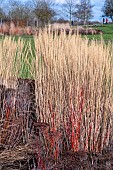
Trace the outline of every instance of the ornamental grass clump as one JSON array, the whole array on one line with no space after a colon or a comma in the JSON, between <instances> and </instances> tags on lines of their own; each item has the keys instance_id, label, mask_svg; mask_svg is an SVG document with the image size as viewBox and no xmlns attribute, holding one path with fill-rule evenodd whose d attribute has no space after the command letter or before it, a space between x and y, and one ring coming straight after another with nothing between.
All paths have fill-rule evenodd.
<instances>
[{"instance_id":1,"label":"ornamental grass clump","mask_svg":"<svg viewBox=\"0 0 113 170\"><path fill-rule=\"evenodd\" d=\"M111 138L112 132L112 122L111 118L113 109L112 107L112 103L113 75L112 77L113 69L113 61L112 57L113 55L112 51L113 47L111 44L105 45L104 41L99 42L93 40L89 42L87 38L82 38L78 35L71 35L71 33L67 36L64 31L58 37L57 33L53 35L50 31L40 31L38 36L35 37L36 59L36 66L35 89L36 94L37 114L37 121L48 123L50 127L50 131L57 132L62 135L62 146L58 144L58 147L63 150L68 149L75 151L93 151L100 152L108 145Z\"/></svg>"},{"instance_id":2,"label":"ornamental grass clump","mask_svg":"<svg viewBox=\"0 0 113 170\"><path fill-rule=\"evenodd\" d=\"M56 32L51 30L39 30L38 36L34 37L35 48L31 48L31 41L27 42L21 39L16 40L15 38L10 37L6 37L0 41L0 112L0 154L1 167L4 166L4 157L6 162L12 163L14 152L17 152L15 160L18 160L19 166L23 166L19 163L24 160L28 162L31 161L29 168L49 169L59 169L57 165L65 167L63 169L70 168L66 165L72 164L72 157L76 158L75 154L81 155L80 161L73 161L76 164L85 162L86 160L91 158L91 165L98 164L97 157L94 161L92 156L101 155L100 152L104 153L113 137L113 108L112 104L113 94L113 58L113 44L105 44L103 40L100 42L94 40L90 41L86 38L82 38L78 35L72 35L71 31L67 36L65 31L61 31L59 35L57 30ZM20 147L22 147L22 156L20 151ZM10 160L9 158L9 154L12 153ZM70 158L67 161L67 154ZM28 156L23 156L26 152Z\"/></svg>"}]
</instances>

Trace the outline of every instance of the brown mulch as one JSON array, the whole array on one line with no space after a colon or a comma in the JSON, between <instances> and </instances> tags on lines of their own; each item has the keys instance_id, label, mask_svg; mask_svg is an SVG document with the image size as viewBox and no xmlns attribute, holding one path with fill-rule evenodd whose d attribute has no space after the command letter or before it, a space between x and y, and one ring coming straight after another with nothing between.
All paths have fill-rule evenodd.
<instances>
[{"instance_id":1,"label":"brown mulch","mask_svg":"<svg viewBox=\"0 0 113 170\"><path fill-rule=\"evenodd\" d=\"M83 152L81 151L77 152L67 151L63 152L62 156L62 160L57 163L57 164L54 168L56 167L58 170L113 170L113 141L110 146L102 151L102 153L87 152Z\"/></svg>"},{"instance_id":2,"label":"brown mulch","mask_svg":"<svg viewBox=\"0 0 113 170\"><path fill-rule=\"evenodd\" d=\"M15 148L9 149L4 149L4 148L1 144L0 147L0 170L4 170L9 169L9 170L13 169L17 168L15 169L27 170L29 165L28 166L28 161L32 159L33 159L35 152L35 144L33 142L29 142L29 144L24 145L20 145Z\"/></svg>"},{"instance_id":3,"label":"brown mulch","mask_svg":"<svg viewBox=\"0 0 113 170\"><path fill-rule=\"evenodd\" d=\"M55 163L52 159L50 159L45 160L50 162L48 162L49 168L48 166L47 170L113 170L113 152L111 151L108 152L104 151L105 152L101 154L99 153L89 153L80 151L75 153L70 151L66 152L67 151L63 152L61 160ZM29 147L31 146L25 145L27 146L18 146L17 148L6 151L3 151L0 155L0 170L28 170L29 168L28 161L31 159L33 159L34 153L33 148ZM39 170L38 168L35 170ZM43 168L41 169L43 170Z\"/></svg>"}]
</instances>

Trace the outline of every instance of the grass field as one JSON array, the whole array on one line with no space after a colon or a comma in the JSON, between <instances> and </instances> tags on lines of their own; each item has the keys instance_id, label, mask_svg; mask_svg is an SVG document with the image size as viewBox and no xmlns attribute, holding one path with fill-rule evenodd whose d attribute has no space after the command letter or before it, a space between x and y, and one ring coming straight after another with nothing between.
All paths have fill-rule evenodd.
<instances>
[{"instance_id":1,"label":"grass field","mask_svg":"<svg viewBox=\"0 0 113 170\"><path fill-rule=\"evenodd\" d=\"M113 24L104 24L106 25L96 26L91 26L92 28L102 30L103 32L102 38L106 41L113 41ZM100 40L101 39L101 35L88 35L86 36L90 39L95 39Z\"/></svg>"}]
</instances>

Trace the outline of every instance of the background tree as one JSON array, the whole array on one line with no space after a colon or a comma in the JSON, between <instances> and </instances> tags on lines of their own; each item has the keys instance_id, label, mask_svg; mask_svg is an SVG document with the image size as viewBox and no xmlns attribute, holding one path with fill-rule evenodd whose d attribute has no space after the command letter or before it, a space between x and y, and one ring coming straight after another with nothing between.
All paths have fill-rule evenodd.
<instances>
[{"instance_id":1,"label":"background tree","mask_svg":"<svg viewBox=\"0 0 113 170\"><path fill-rule=\"evenodd\" d=\"M6 13L5 13L3 0L0 0L0 24L2 24L4 19L6 18Z\"/></svg>"},{"instance_id":2,"label":"background tree","mask_svg":"<svg viewBox=\"0 0 113 170\"><path fill-rule=\"evenodd\" d=\"M68 19L69 19L71 25L73 14L76 10L76 1L74 0L65 0L65 1L62 5L62 9Z\"/></svg>"},{"instance_id":3,"label":"background tree","mask_svg":"<svg viewBox=\"0 0 113 170\"><path fill-rule=\"evenodd\" d=\"M73 13L74 16L80 21L80 20L84 22L84 26L87 22L87 21L93 17L92 11L92 7L93 9L94 5L92 5L90 0L80 0L79 3L76 4L76 12Z\"/></svg>"},{"instance_id":4,"label":"background tree","mask_svg":"<svg viewBox=\"0 0 113 170\"><path fill-rule=\"evenodd\" d=\"M0 20L2 18L3 20L6 16L6 15L3 9L3 8L0 7Z\"/></svg>"},{"instance_id":5,"label":"background tree","mask_svg":"<svg viewBox=\"0 0 113 170\"><path fill-rule=\"evenodd\" d=\"M105 1L104 5L102 9L104 16L109 17L112 21L113 23L113 0L105 0Z\"/></svg>"},{"instance_id":6,"label":"background tree","mask_svg":"<svg viewBox=\"0 0 113 170\"><path fill-rule=\"evenodd\" d=\"M27 2L24 3L18 0L11 0L13 1L9 1L9 7L10 5L9 13L8 14L10 19L12 20L16 20L18 24L20 20L22 20L26 22L26 26L28 22L28 20L29 18L32 10L29 3Z\"/></svg>"},{"instance_id":7,"label":"background tree","mask_svg":"<svg viewBox=\"0 0 113 170\"><path fill-rule=\"evenodd\" d=\"M56 2L53 0L33 0L34 4L34 12L36 16L37 20L38 18L38 23L40 23L43 27L46 23L47 24L53 19L56 14L55 8Z\"/></svg>"}]
</instances>

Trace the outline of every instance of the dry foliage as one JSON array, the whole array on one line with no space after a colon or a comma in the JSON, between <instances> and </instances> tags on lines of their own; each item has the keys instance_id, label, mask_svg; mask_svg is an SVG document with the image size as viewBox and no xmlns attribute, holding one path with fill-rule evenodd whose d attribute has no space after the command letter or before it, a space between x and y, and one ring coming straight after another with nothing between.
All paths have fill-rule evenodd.
<instances>
[{"instance_id":1,"label":"dry foliage","mask_svg":"<svg viewBox=\"0 0 113 170\"><path fill-rule=\"evenodd\" d=\"M21 69L21 58L24 45L24 42L21 40L19 38L17 43L14 38L9 37L5 37L5 39L2 39L0 42L0 77L1 83L5 84L7 87L7 84L9 84L9 87L13 87L13 83L15 87L16 82L15 84L15 79L17 78L19 74L19 70ZM8 79L8 82L7 81Z\"/></svg>"},{"instance_id":2,"label":"dry foliage","mask_svg":"<svg viewBox=\"0 0 113 170\"><path fill-rule=\"evenodd\" d=\"M0 142L3 147L6 148L9 154L11 149L17 147L19 143L28 144L30 138L34 139L36 148L35 152L36 154L37 167L41 169L46 169L47 167L51 170L54 163L61 159L65 150L71 150L71 154L77 151L81 153L94 152L100 152L107 147L111 139L113 139L113 109L112 102L113 94L112 96L113 88L113 45L111 44L105 45L104 41L99 42L94 40L89 42L87 38L82 38L78 35L71 36L71 31L68 36L62 31L58 37L58 32L52 34L51 31L45 30L40 30L38 36L34 37L36 53L36 60L33 55L30 43L26 43L19 38L17 42L13 39L7 37L0 41L0 84L1 82L0 91L0 104L3 108L2 97L2 91L4 91L4 86L13 92L11 95L11 101L14 105L8 105L4 111L0 110L1 113L0 118L1 125L0 126ZM34 107L34 112L36 112L37 122L29 121L30 109L29 111L30 102L29 97L30 95L35 103L35 97L28 93L27 88L31 89L31 87L27 85L27 81L20 80L20 84L18 84L17 79L22 75L22 71L27 68L30 77L34 78L35 82L35 87L34 87L36 99L36 111ZM17 109L23 114L17 115ZM5 98L6 101L10 101L10 96L8 92L9 99ZM30 130L28 125L33 126ZM6 149L4 152L0 153L1 155L5 153ZM51 164L49 160L53 161ZM29 56L31 56L31 61L29 57Z\"/></svg>"},{"instance_id":3,"label":"dry foliage","mask_svg":"<svg viewBox=\"0 0 113 170\"><path fill-rule=\"evenodd\" d=\"M41 33L41 30L38 36L39 37L35 37L36 56L36 85L37 119L50 124L50 129L59 131L59 133L63 133L65 142L66 148L71 149L75 151L81 150L90 151L100 151L108 144L110 139L112 122L111 118L112 110L112 100L113 78L112 74L113 70L113 61L112 57L113 55L112 50L113 46L111 45L106 46L102 40L101 42L93 41L89 42L87 38L83 40L80 36L76 35L71 36L71 33L68 37L62 32L61 36L54 35L54 37L46 31Z\"/></svg>"},{"instance_id":4,"label":"dry foliage","mask_svg":"<svg viewBox=\"0 0 113 170\"><path fill-rule=\"evenodd\" d=\"M31 62L29 62L29 54L31 58L32 57L32 53L31 49L30 42L27 43L21 39L15 40L15 38L9 37L4 37L0 42L0 145L4 148L0 148L1 155L0 156L0 161L3 161L2 156L4 154L6 154L6 160L4 158L4 162L6 165L5 161L10 161L7 154L11 154L11 150L12 150L21 144L27 144L29 141L32 126L33 122L32 118L34 113L32 113L35 108L33 108L35 104L36 103L33 103L35 99L35 95L31 93L34 92L34 85L33 80L23 79L19 79L19 78L22 74L22 70L28 71L28 67L29 69L29 75L33 76L32 72L33 74L34 66L32 70L31 67L33 66L32 63L34 64L34 60ZM12 160L14 156L14 158L17 159L14 154L14 152L12 152ZM22 152L20 152L19 155L23 158ZM15 153L16 154L18 155L18 153Z\"/></svg>"}]
</instances>

